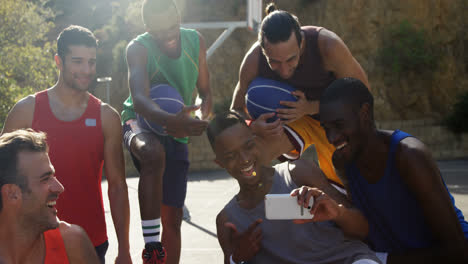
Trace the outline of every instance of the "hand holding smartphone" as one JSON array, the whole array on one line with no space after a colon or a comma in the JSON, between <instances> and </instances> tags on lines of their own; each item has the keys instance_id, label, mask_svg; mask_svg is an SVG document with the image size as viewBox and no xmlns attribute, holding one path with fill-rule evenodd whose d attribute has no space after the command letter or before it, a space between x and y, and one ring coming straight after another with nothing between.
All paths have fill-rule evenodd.
<instances>
[{"instance_id":1,"label":"hand holding smartphone","mask_svg":"<svg viewBox=\"0 0 468 264\"><path fill-rule=\"evenodd\" d=\"M269 194L265 195L265 215L267 219L272 220L280 220L303 219L311 219L315 216L309 212L313 206L314 200L312 196L309 202L308 208L298 205L297 198L296 196L292 196L288 193L289 194Z\"/></svg>"}]
</instances>

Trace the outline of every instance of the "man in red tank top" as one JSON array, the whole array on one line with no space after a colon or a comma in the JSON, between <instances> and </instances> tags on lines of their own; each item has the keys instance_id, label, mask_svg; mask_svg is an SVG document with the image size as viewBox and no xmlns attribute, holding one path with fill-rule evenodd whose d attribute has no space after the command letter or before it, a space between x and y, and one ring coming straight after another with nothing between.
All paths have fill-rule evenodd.
<instances>
[{"instance_id":1,"label":"man in red tank top","mask_svg":"<svg viewBox=\"0 0 468 264\"><path fill-rule=\"evenodd\" d=\"M28 262L52 264L81 263L100 263L91 242L83 229L78 226L58 221L56 203L59 195L65 190L54 174L55 170L49 159L45 133L29 130L20 130L0 135L0 263L24 263Z\"/></svg>"},{"instance_id":2,"label":"man in red tank top","mask_svg":"<svg viewBox=\"0 0 468 264\"><path fill-rule=\"evenodd\" d=\"M55 60L60 73L57 83L51 88L26 97L19 101L10 112L5 122L4 133L20 128L32 128L37 131L45 131L48 136L47 142L50 147L50 158L55 167L57 177L62 183L67 191L63 194L57 204L59 219L81 226L87 233L96 249L98 255L103 263L108 243L101 188L102 170L104 168L109 187L108 193L113 220L117 235L119 252L116 260L120 263L131 263L129 248L129 206L121 140L122 135L119 115L110 105L103 103L87 91L94 80L96 72L96 58L97 40L88 29L78 26L70 26L61 32L57 41L57 53Z\"/></svg>"},{"instance_id":3,"label":"man in red tank top","mask_svg":"<svg viewBox=\"0 0 468 264\"><path fill-rule=\"evenodd\" d=\"M334 170L331 159L334 148L327 140L324 131L320 126L317 117L319 113L319 99L322 93L329 84L337 78L352 77L359 79L369 87L367 76L346 45L336 34L322 27L308 26L301 27L297 17L285 11L277 10L275 5L271 4L266 7L267 16L262 21L257 42L253 45L245 56L240 69L239 80L234 92L231 108L243 116L249 118L245 103L245 96L249 85L252 80L259 76L287 83L297 89L293 94L298 98L298 102L281 102L290 109L277 109L278 116L283 120L267 124L265 120L275 115L273 113L267 114L253 122L251 126L255 133L281 145L276 155L287 154L283 156L288 159L297 159L305 149L314 144L316 148L320 167L330 181L335 184L342 185Z\"/></svg>"}]
</instances>

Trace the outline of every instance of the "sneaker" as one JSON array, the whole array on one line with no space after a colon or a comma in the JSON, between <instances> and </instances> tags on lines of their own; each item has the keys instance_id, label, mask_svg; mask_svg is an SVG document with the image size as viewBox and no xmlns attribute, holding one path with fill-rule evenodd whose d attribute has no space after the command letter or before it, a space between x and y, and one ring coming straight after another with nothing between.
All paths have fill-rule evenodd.
<instances>
[{"instance_id":1,"label":"sneaker","mask_svg":"<svg viewBox=\"0 0 468 264\"><path fill-rule=\"evenodd\" d=\"M165 264L167 256L164 248L160 242L149 242L151 243L146 243L145 248L142 253L143 263L146 264Z\"/></svg>"}]
</instances>

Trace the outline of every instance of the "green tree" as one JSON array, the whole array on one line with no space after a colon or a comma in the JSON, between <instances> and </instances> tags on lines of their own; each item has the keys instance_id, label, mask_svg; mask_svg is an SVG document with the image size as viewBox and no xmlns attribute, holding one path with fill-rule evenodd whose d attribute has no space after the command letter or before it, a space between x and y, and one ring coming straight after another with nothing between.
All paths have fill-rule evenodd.
<instances>
[{"instance_id":1,"label":"green tree","mask_svg":"<svg viewBox=\"0 0 468 264\"><path fill-rule=\"evenodd\" d=\"M55 67L53 58L54 52L52 43L48 42L46 35L54 25L51 21L53 18L53 13L49 8L44 8L45 0L25 1L27 0L2 0L0 7L0 127L2 127L7 114L16 101L33 92L38 91L51 86L55 82L57 73Z\"/></svg>"}]
</instances>

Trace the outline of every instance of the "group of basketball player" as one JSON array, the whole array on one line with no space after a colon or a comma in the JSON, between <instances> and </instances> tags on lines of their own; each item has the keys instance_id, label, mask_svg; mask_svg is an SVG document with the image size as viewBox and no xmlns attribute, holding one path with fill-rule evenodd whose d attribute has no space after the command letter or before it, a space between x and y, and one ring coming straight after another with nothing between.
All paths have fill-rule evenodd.
<instances>
[{"instance_id":1,"label":"group of basketball player","mask_svg":"<svg viewBox=\"0 0 468 264\"><path fill-rule=\"evenodd\" d=\"M127 58L130 93L121 116L110 106L91 95L88 90L95 76L97 40L87 28L71 26L62 31L57 40L56 64L60 72L59 79L53 87L22 99L9 112L0 140L0 263L103 263L108 244L101 189L102 168L108 181L110 206L118 241L117 263L131 263L129 239L129 206L122 148L122 138L140 174L138 191L142 228L145 244L142 256L144 263L178 263L180 259L182 210L186 194L188 162L187 137L200 135L206 130L218 164L238 181L240 190L218 215L216 220L218 237L226 263L464 263L468 261L468 225L447 189L430 152L421 141L399 130L385 131L376 129L373 114L373 99L365 72L339 37L325 28L301 25L295 16L270 4L260 27L258 39L243 60L230 111L218 114L210 121L212 101L204 40L197 31L180 28L180 16L173 1L145 0L142 6L142 16L147 32L133 39L127 47ZM244 99L249 83L258 76L285 82L295 87L296 102L282 102L286 107L249 122ZM305 208L313 198L312 220L280 221L264 219L264 196L270 193L291 193ZM177 88L187 106L176 114L165 113L148 96L151 85L165 83ZM164 127L168 136L157 135L138 126L135 113ZM317 151L319 164L298 158L313 143ZM200 106L191 106L194 87L203 101ZM279 157L290 161L271 166L271 161ZM190 113L201 108L201 119L194 118ZM265 121L276 114L280 119L270 123Z\"/></svg>"}]
</instances>

